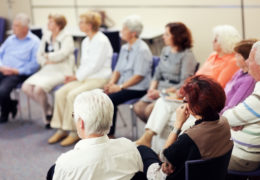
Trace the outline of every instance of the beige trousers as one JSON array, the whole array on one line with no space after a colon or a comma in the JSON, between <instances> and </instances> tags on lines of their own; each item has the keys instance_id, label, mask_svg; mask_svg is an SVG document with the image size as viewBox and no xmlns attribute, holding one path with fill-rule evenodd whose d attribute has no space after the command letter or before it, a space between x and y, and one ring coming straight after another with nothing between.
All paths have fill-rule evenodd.
<instances>
[{"instance_id":1,"label":"beige trousers","mask_svg":"<svg viewBox=\"0 0 260 180\"><path fill-rule=\"evenodd\" d=\"M74 81L69 83L65 85L55 92L55 100L53 117L51 123L51 127L56 128L62 129L63 130L76 131L74 120L72 116L74 99L82 92L98 88L103 88L103 86L107 83L108 79L85 79L87 80L81 82L79 81Z\"/></svg>"}]
</instances>

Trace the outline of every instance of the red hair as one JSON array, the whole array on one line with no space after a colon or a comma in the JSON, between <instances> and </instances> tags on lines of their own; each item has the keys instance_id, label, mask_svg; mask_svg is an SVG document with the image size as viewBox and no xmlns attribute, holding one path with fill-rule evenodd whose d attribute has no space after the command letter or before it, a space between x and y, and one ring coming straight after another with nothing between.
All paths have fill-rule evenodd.
<instances>
[{"instance_id":1,"label":"red hair","mask_svg":"<svg viewBox=\"0 0 260 180\"><path fill-rule=\"evenodd\" d=\"M226 98L225 93L223 89L219 83L212 79L204 75L196 75L187 79L185 83L182 87L180 91L183 96L184 97L185 97L188 103L190 109L194 114L202 116L202 118L206 118L214 115L219 113L224 107Z\"/></svg>"},{"instance_id":2,"label":"red hair","mask_svg":"<svg viewBox=\"0 0 260 180\"><path fill-rule=\"evenodd\" d=\"M180 22L176 22L172 23L169 23L165 26L168 27L170 32L173 37L172 38L172 43L176 46L177 46L179 52L192 47L192 35L189 29L186 25Z\"/></svg>"}]
</instances>

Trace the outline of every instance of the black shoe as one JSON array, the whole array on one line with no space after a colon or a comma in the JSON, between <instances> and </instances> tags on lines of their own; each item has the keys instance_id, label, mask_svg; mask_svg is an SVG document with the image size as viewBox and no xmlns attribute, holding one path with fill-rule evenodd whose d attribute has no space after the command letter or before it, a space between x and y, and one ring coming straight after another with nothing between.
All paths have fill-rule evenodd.
<instances>
[{"instance_id":1,"label":"black shoe","mask_svg":"<svg viewBox=\"0 0 260 180\"><path fill-rule=\"evenodd\" d=\"M12 103L11 111L10 111L13 119L14 117L15 119L15 117L17 114L17 107L18 101L17 100L13 100Z\"/></svg>"},{"instance_id":2,"label":"black shoe","mask_svg":"<svg viewBox=\"0 0 260 180\"><path fill-rule=\"evenodd\" d=\"M51 121L52 117L52 115L46 115L46 119L49 123Z\"/></svg>"},{"instance_id":3,"label":"black shoe","mask_svg":"<svg viewBox=\"0 0 260 180\"><path fill-rule=\"evenodd\" d=\"M9 122L8 121L8 116L4 115L5 116L1 116L0 120L0 124L5 123Z\"/></svg>"},{"instance_id":4,"label":"black shoe","mask_svg":"<svg viewBox=\"0 0 260 180\"><path fill-rule=\"evenodd\" d=\"M51 129L50 123L48 123L45 125L45 129Z\"/></svg>"}]
</instances>

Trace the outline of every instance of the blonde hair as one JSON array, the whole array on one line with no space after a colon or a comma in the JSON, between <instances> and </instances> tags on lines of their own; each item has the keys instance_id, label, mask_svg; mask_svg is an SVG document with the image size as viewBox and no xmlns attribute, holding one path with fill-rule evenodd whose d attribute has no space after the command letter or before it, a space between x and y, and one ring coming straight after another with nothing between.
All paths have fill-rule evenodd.
<instances>
[{"instance_id":1,"label":"blonde hair","mask_svg":"<svg viewBox=\"0 0 260 180\"><path fill-rule=\"evenodd\" d=\"M102 19L101 21L101 16L98 12L90 11L88 12L87 12L83 14L80 15L80 18L83 18L86 24L88 23L92 25L92 30L96 32L97 30L98 32L100 25L101 27Z\"/></svg>"},{"instance_id":2,"label":"blonde hair","mask_svg":"<svg viewBox=\"0 0 260 180\"><path fill-rule=\"evenodd\" d=\"M50 14L48 17L48 19L53 19L57 25L60 29L60 30L64 29L65 25L66 27L67 21L66 19L65 16L58 14L53 14L55 15Z\"/></svg>"},{"instance_id":3,"label":"blonde hair","mask_svg":"<svg viewBox=\"0 0 260 180\"><path fill-rule=\"evenodd\" d=\"M94 134L98 134L103 135L108 134L109 131L112 124L112 120L114 111L114 107L112 102L108 96L104 93L103 93L101 89L97 89L95 90L87 91L82 93L77 96L74 102L74 119L76 123L79 119L79 118L83 120L84 122L85 131L86 135Z\"/></svg>"},{"instance_id":4,"label":"blonde hair","mask_svg":"<svg viewBox=\"0 0 260 180\"><path fill-rule=\"evenodd\" d=\"M216 38L218 43L220 46L223 53L228 54L233 53L233 50L237 42L241 41L241 37L238 31L233 26L229 25L219 25L214 28L213 31L214 38Z\"/></svg>"}]
</instances>

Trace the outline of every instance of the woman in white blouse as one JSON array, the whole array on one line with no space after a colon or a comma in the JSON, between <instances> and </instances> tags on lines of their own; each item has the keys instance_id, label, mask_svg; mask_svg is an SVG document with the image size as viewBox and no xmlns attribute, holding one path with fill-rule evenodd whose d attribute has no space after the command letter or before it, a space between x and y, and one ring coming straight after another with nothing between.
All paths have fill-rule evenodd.
<instances>
[{"instance_id":1,"label":"woman in white blouse","mask_svg":"<svg viewBox=\"0 0 260 180\"><path fill-rule=\"evenodd\" d=\"M73 111L73 103L76 96L82 92L93 89L98 88L102 88L107 82L110 77L112 72L111 67L111 60L113 51L110 43L107 37L103 33L98 30L101 24L101 18L99 14L95 12L88 12L81 15L80 18L80 28L82 32L86 33L87 37L83 40L81 50L81 62L79 67L77 70L75 75L71 76L67 76L65 79L66 84L55 93L55 99L54 112L53 117L51 123L51 127L58 129L56 133L48 140L48 143L52 144L57 142L66 137L61 143L62 146L67 146L73 144L79 140L76 130L72 115ZM69 134L67 133L69 130Z\"/></svg>"},{"instance_id":2,"label":"woman in white blouse","mask_svg":"<svg viewBox=\"0 0 260 180\"><path fill-rule=\"evenodd\" d=\"M62 15L57 14L55 15L49 15L48 28L51 33L47 33L43 36L39 50L38 49L37 60L41 67L39 71L27 79L24 83L22 87L23 92L29 97L31 98L41 105L44 113L44 118L46 122L46 128L50 128L50 122L52 115L52 108L48 102L47 93L51 91L54 87L64 82L65 76L73 75L74 63L74 57L73 53L74 49L74 43L71 35L68 34L63 30L66 25L66 18Z\"/></svg>"}]
</instances>

